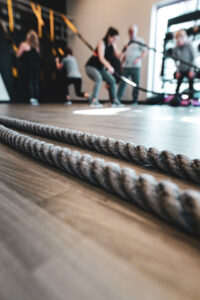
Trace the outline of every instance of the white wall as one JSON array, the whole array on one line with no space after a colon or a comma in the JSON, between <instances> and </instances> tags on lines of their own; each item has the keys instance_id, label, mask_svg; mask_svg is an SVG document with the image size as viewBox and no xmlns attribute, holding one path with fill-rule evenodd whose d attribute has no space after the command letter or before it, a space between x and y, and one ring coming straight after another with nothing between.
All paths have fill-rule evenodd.
<instances>
[{"instance_id":1,"label":"white wall","mask_svg":"<svg viewBox=\"0 0 200 300\"><path fill-rule=\"evenodd\" d=\"M129 25L135 23L139 26L139 36L143 37L147 44L149 41L150 25L152 5L158 1L152 0L68 0L68 15L72 16L75 20L75 24L83 36L95 47L99 39L103 37L108 27L113 26L117 28L120 32L119 48L121 49L128 40L127 30ZM75 36L69 31L69 44L72 48L79 63L80 69L83 76L83 86L85 90L91 92L93 84L91 80L86 76L84 66L91 53L89 49ZM143 59L143 63L141 79L141 85L146 88L147 84L148 55ZM107 99L107 92L102 86L100 97L100 99ZM125 98L131 99L131 88L128 86ZM139 98L144 99L146 95L141 93Z\"/></svg>"},{"instance_id":2,"label":"white wall","mask_svg":"<svg viewBox=\"0 0 200 300\"><path fill-rule=\"evenodd\" d=\"M0 101L10 101L10 98L7 90L2 77L1 72L0 75Z\"/></svg>"}]
</instances>

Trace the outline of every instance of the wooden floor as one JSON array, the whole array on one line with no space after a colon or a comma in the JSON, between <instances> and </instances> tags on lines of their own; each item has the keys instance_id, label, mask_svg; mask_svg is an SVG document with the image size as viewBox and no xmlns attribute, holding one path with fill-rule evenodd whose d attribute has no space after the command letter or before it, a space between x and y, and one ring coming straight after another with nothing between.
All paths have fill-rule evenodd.
<instances>
[{"instance_id":1,"label":"wooden floor","mask_svg":"<svg viewBox=\"0 0 200 300\"><path fill-rule=\"evenodd\" d=\"M200 241L193 238L134 206L123 202L119 198L39 162L0 143L0 300L102 300L144 300L179 300L200 299ZM192 158L199 158L200 140L200 108L182 108L138 106L112 109L106 106L102 109L91 109L86 105L76 104L70 107L62 105L42 105L36 108L24 105L1 105L0 107L0 115L9 116L86 131L100 135L117 138L162 150L167 149L177 153L185 154ZM141 168L134 164L70 146L70 148L89 153L97 157L102 157L107 161L117 162L122 166L132 167L139 173L153 174L157 179L171 179L182 188L193 188L200 191L199 187L183 181Z\"/></svg>"}]
</instances>

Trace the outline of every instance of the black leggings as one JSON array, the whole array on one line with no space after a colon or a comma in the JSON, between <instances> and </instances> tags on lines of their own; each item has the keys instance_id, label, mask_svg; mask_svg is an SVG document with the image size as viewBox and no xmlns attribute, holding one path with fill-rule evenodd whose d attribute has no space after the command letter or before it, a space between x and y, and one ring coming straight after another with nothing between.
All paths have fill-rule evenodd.
<instances>
[{"instance_id":1,"label":"black leggings","mask_svg":"<svg viewBox=\"0 0 200 300\"><path fill-rule=\"evenodd\" d=\"M66 83L66 96L69 96L69 87L72 83L74 85L75 91L77 96L80 97L84 97L84 95L85 93L81 91L82 85L82 78L74 78L70 77L72 78L67 78Z\"/></svg>"},{"instance_id":2,"label":"black leggings","mask_svg":"<svg viewBox=\"0 0 200 300\"><path fill-rule=\"evenodd\" d=\"M177 83L176 94L178 94L179 90L180 87L184 78L185 77L189 79L189 84L190 96L192 96L193 86L194 80L193 78L189 78L188 73L190 71L185 71L187 72L180 72L180 77L178 79Z\"/></svg>"},{"instance_id":3,"label":"black leggings","mask_svg":"<svg viewBox=\"0 0 200 300\"><path fill-rule=\"evenodd\" d=\"M28 75L28 88L29 98L33 98L38 99L39 95L39 87L40 71L40 67L38 66L32 66L34 67L30 68Z\"/></svg>"}]
</instances>

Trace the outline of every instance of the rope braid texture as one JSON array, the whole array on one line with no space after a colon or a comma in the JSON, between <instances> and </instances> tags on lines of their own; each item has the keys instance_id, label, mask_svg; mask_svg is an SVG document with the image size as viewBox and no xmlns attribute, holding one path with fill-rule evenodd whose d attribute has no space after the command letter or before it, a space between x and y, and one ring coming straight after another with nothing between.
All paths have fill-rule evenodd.
<instances>
[{"instance_id":1,"label":"rope braid texture","mask_svg":"<svg viewBox=\"0 0 200 300\"><path fill-rule=\"evenodd\" d=\"M38 140L17 132L0 124L0 140L5 143L23 152L28 154L35 158L81 179L89 182L94 185L101 187L107 191L115 194L127 201L136 204L146 211L150 211L166 221L182 228L192 235L200 237L200 193L192 190L188 190L184 191L179 189L177 185L165 180L158 182L153 176L145 174L137 175L133 169L129 168L120 168L119 164L111 163L107 163L102 159L94 158L90 155L86 154L81 154L77 151L75 151ZM69 130L59 128L59 135L57 131L59 127L50 126L8 118L0 118L0 123L7 123L7 126L11 126L26 131L39 134L45 136L52 137L52 131L53 135L57 139L62 132L61 138L69 133ZM73 143L77 143L72 133ZM29 130L29 126L36 129Z\"/></svg>"},{"instance_id":2,"label":"rope braid texture","mask_svg":"<svg viewBox=\"0 0 200 300\"><path fill-rule=\"evenodd\" d=\"M13 128L48 138L95 151L104 154L127 160L143 166L151 168L180 178L185 180L189 180L194 183L200 184L200 159L196 159L192 160L182 154L175 155L171 152L166 150L160 151L154 148L150 148L148 149L141 145L136 145L132 143L96 135L84 132L46 125L39 123L4 117L0 117L0 124Z\"/></svg>"}]
</instances>

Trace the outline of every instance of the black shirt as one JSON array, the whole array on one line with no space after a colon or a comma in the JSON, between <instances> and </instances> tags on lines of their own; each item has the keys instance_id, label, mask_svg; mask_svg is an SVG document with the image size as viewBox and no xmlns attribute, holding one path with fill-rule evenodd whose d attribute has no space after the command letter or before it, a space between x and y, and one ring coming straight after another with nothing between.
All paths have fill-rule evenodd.
<instances>
[{"instance_id":1,"label":"black shirt","mask_svg":"<svg viewBox=\"0 0 200 300\"><path fill-rule=\"evenodd\" d=\"M22 59L21 57L23 64L24 62L24 66L28 69L35 68L39 68L40 66L40 55L35 48L32 47L30 51L25 51L22 56Z\"/></svg>"},{"instance_id":2,"label":"black shirt","mask_svg":"<svg viewBox=\"0 0 200 300\"><path fill-rule=\"evenodd\" d=\"M100 61L98 55L98 51L96 47L95 52L95 54L89 58L89 59L86 64L86 66L92 66L100 70L104 68L104 66ZM112 66L112 61L115 61L115 58L114 49L112 45L108 45L108 44L106 40L107 39L103 39L103 41L105 45L105 51L104 55L105 59L111 63Z\"/></svg>"}]
</instances>

